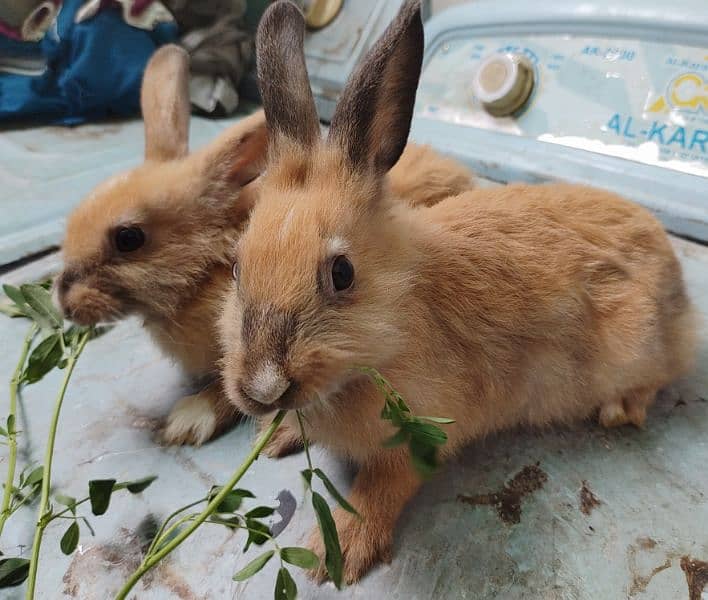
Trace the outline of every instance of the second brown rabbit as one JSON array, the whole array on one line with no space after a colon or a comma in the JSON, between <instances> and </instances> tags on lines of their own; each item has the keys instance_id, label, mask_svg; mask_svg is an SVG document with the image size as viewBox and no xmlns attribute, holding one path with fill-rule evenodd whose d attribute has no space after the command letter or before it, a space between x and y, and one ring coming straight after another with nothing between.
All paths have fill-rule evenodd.
<instances>
[{"instance_id":1,"label":"second brown rabbit","mask_svg":"<svg viewBox=\"0 0 708 600\"><path fill-rule=\"evenodd\" d=\"M260 415L279 409L301 409L311 439L360 465L349 499L362 516L335 511L347 582L356 581L377 561L390 559L394 527L403 508L421 484L405 448L384 449L383 442L394 433L390 423L379 418L384 401L374 385L357 367L376 367L404 397L414 414L453 418L442 454L450 456L468 442L511 427L571 422L598 415L603 425L642 424L657 391L691 369L695 347L695 317L683 283L680 265L661 225L647 210L605 191L572 185L513 186L465 193L417 211L393 201L383 181L406 145L423 54L423 32L418 1L409 1L351 77L336 108L327 140L321 139L302 49L304 21L299 9L289 1L272 4L263 17L257 37L259 81L271 133L270 159L261 183L261 196L236 247L235 280L221 323L224 352L223 384L232 402L247 414ZM322 556L324 550L319 533L314 533L311 546ZM293 411L285 419L295 426Z\"/></svg>"},{"instance_id":2,"label":"second brown rabbit","mask_svg":"<svg viewBox=\"0 0 708 600\"><path fill-rule=\"evenodd\" d=\"M151 59L144 75L141 102L145 128L145 164L100 185L70 216L63 248L65 266L56 283L60 302L69 318L84 325L113 320L132 314L140 315L148 332L167 356L175 360L188 376L204 386L199 392L181 399L169 415L162 437L169 444L201 444L232 425L240 414L224 396L216 367L220 356L216 326L223 298L230 286L233 249L257 194L257 182L250 183L262 170L267 150L267 128L262 111L242 120L197 153L188 154L189 105L188 94L188 55L177 46L164 46ZM465 167L424 147L409 145L387 181L393 193L414 205L426 205L473 187L472 175ZM283 428L269 446L268 452L277 456L295 448L300 441Z\"/></svg>"}]
</instances>

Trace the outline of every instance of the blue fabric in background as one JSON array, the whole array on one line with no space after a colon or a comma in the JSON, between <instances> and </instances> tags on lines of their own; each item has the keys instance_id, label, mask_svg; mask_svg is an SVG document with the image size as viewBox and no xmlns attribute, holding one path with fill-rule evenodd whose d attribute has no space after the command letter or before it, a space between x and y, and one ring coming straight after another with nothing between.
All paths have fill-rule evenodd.
<instances>
[{"instance_id":1,"label":"blue fabric in background","mask_svg":"<svg viewBox=\"0 0 708 600\"><path fill-rule=\"evenodd\" d=\"M55 25L49 30L43 40L36 44L19 42L0 36L0 56L41 55L47 60L47 70L41 75L34 76L0 73L0 121L28 121L72 125L113 116L133 115L139 113L139 94L142 75L147 62L158 46L177 40L177 27L175 23L160 23L152 32L133 27L124 22L119 8L109 8L101 11L92 18L78 24L74 23L74 15L85 0L65 0Z\"/></svg>"}]
</instances>

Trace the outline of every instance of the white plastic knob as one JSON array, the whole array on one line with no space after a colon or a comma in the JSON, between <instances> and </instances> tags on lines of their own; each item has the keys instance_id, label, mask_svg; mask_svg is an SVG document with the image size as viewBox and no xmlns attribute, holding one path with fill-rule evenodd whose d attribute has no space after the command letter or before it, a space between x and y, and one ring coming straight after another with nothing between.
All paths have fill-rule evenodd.
<instances>
[{"instance_id":1,"label":"white plastic knob","mask_svg":"<svg viewBox=\"0 0 708 600\"><path fill-rule=\"evenodd\" d=\"M522 108L530 97L534 84L534 72L532 67L525 57L509 53L496 53L484 58L479 65L474 75L472 83L472 91L474 95L480 102L486 111L495 116L508 116L514 114Z\"/></svg>"}]
</instances>

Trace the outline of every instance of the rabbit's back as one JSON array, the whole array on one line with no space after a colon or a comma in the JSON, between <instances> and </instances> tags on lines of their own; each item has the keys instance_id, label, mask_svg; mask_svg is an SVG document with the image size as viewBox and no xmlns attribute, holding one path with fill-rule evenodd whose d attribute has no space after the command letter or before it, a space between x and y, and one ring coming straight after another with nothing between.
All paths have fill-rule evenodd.
<instances>
[{"instance_id":1,"label":"rabbit's back","mask_svg":"<svg viewBox=\"0 0 708 600\"><path fill-rule=\"evenodd\" d=\"M683 283L680 265L660 223L645 209L604 191L571 185L515 186L469 192L446 200L426 211L434 240L430 245L433 257L421 274L419 294L430 308L433 323L444 323L447 344L467 356L467 363L481 366L480 384L474 392L482 401L487 389L494 389L495 405L487 415L495 421L491 429L520 422L543 423L584 417L606 403L621 403L625 395L646 392L650 395L690 369L695 349L695 317ZM459 373L461 389L465 387L463 369Z\"/></svg>"}]
</instances>

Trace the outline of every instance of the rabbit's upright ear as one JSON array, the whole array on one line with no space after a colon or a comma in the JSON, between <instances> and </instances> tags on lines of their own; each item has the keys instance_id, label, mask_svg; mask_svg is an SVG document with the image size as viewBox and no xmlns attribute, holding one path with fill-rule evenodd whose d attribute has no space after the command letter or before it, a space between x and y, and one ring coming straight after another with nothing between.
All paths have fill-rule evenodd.
<instances>
[{"instance_id":1,"label":"rabbit's upright ear","mask_svg":"<svg viewBox=\"0 0 708 600\"><path fill-rule=\"evenodd\" d=\"M164 161L185 157L188 151L188 140L190 109L189 92L189 56L185 50L175 45L165 45L155 52L147 65L143 78L141 93L141 105L145 129L145 160Z\"/></svg>"},{"instance_id":2,"label":"rabbit's upright ear","mask_svg":"<svg viewBox=\"0 0 708 600\"><path fill-rule=\"evenodd\" d=\"M373 169L380 174L387 172L398 160L407 142L413 111L416 91L421 71L424 43L424 35L420 9L420 0L406 0L396 17L384 33L359 64L347 82L335 111L331 124L329 139L344 150L354 168Z\"/></svg>"},{"instance_id":3,"label":"rabbit's upright ear","mask_svg":"<svg viewBox=\"0 0 708 600\"><path fill-rule=\"evenodd\" d=\"M303 44L304 40L305 23L303 15L297 6L291 2L282 0L274 3L265 12L259 25L256 40L256 50L258 81L263 105L273 138L272 142L277 145L279 136L284 136L305 146L312 146L319 138L319 123L306 67Z\"/></svg>"},{"instance_id":4,"label":"rabbit's upright ear","mask_svg":"<svg viewBox=\"0 0 708 600\"><path fill-rule=\"evenodd\" d=\"M258 111L236 123L215 140L204 155L205 161L205 173L208 178L227 189L238 188L250 182L261 174L264 170L267 156L268 138L268 128L263 111Z\"/></svg>"}]
</instances>

